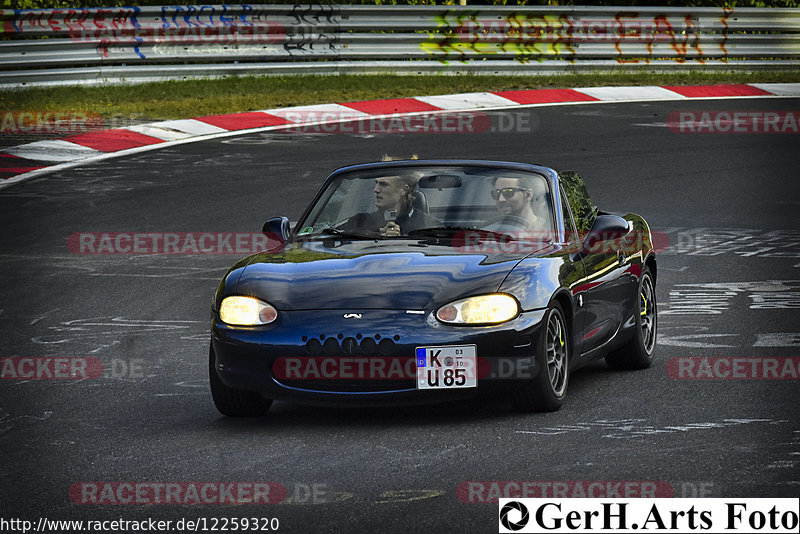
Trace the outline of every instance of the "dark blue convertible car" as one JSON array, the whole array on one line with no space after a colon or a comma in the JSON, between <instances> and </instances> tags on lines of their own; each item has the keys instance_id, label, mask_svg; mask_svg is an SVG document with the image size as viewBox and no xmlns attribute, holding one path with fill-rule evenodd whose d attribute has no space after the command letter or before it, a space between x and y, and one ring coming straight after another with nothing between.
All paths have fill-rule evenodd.
<instances>
[{"instance_id":1,"label":"dark blue convertible car","mask_svg":"<svg viewBox=\"0 0 800 534\"><path fill-rule=\"evenodd\" d=\"M535 165L487 161L435 160L369 163L338 169L327 178L308 209L292 229L287 218L272 218L263 226L274 247L236 262L221 281L214 300L209 365L211 392L217 409L227 416L263 415L274 400L327 405L389 405L440 402L486 395L507 397L520 411L554 411L565 401L570 372L600 356L615 368L639 369L651 365L657 338L656 261L649 227L638 214L607 214L596 209L579 175Z\"/></svg>"}]
</instances>

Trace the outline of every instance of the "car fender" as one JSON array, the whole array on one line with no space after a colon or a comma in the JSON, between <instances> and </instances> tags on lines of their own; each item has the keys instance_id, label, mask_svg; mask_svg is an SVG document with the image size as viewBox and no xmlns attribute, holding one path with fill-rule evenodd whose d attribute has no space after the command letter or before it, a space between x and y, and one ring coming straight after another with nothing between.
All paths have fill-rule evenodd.
<instances>
[{"instance_id":1,"label":"car fender","mask_svg":"<svg viewBox=\"0 0 800 534\"><path fill-rule=\"evenodd\" d=\"M502 283L498 291L512 295L518 300L523 311L547 308L556 294L563 291L571 298L565 278L565 275L569 276L569 264L559 257L536 257L524 259L517 264Z\"/></svg>"},{"instance_id":2,"label":"car fender","mask_svg":"<svg viewBox=\"0 0 800 534\"><path fill-rule=\"evenodd\" d=\"M230 295L235 295L239 280L251 258L252 257L248 257L241 260L231 267L223 277L218 285L213 302L212 309L213 312L218 311L223 298Z\"/></svg>"}]
</instances>

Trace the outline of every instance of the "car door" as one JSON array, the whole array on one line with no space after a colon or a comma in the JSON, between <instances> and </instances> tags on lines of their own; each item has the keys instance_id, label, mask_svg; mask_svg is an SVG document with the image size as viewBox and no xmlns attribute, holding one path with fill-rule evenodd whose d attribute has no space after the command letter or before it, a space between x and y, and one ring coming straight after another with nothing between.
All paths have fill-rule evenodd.
<instances>
[{"instance_id":1,"label":"car door","mask_svg":"<svg viewBox=\"0 0 800 534\"><path fill-rule=\"evenodd\" d=\"M585 272L585 276L573 291L579 306L580 321L576 321L579 325L583 354L602 345L614 336L622 323L624 304L627 300L628 278L624 257L614 242L599 242L588 250L583 250L577 255L582 259ZM577 241L582 244L597 218L597 209L592 202L584 184L578 173L568 171L560 174L564 195L568 200L577 231Z\"/></svg>"},{"instance_id":2,"label":"car door","mask_svg":"<svg viewBox=\"0 0 800 534\"><path fill-rule=\"evenodd\" d=\"M564 234L562 242L563 250L567 252L564 256L564 263L561 268L561 277L563 281L570 289L573 295L574 306L572 323L573 353L577 356L581 355L583 343L583 333L586 311L584 304L586 295L583 282L586 274L582 257L577 251L580 245L571 209L563 188L559 184L559 193L561 200L561 206Z\"/></svg>"}]
</instances>

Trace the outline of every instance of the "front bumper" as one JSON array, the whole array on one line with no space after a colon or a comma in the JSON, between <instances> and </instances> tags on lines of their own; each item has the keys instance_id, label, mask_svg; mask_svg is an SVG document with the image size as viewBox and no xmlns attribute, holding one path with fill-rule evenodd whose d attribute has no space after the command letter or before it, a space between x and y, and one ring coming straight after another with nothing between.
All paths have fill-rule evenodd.
<instances>
[{"instance_id":1,"label":"front bumper","mask_svg":"<svg viewBox=\"0 0 800 534\"><path fill-rule=\"evenodd\" d=\"M212 345L215 356L215 368L222 382L230 388L257 391L269 399L321 405L377 405L422 404L477 397L487 393L508 390L509 386L529 380L539 371L534 354L544 310L525 312L513 320L496 326L474 327L444 325L435 319L432 312L410 313L404 310L367 310L330 310L281 312L273 324L256 327L232 327L221 322L215 313L212 322ZM429 390L417 390L415 348L422 346L443 346L475 345L478 359L478 387Z\"/></svg>"}]
</instances>

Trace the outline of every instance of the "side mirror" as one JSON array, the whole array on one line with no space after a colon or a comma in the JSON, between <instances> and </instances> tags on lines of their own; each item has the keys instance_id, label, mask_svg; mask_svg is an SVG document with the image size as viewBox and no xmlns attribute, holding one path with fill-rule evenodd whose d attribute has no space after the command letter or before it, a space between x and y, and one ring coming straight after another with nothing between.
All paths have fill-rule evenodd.
<instances>
[{"instance_id":1,"label":"side mirror","mask_svg":"<svg viewBox=\"0 0 800 534\"><path fill-rule=\"evenodd\" d=\"M584 252L597 252L597 247L598 243L617 240L627 235L630 230L628 221L616 215L604 214L597 217L590 231L584 240L583 246Z\"/></svg>"},{"instance_id":2,"label":"side mirror","mask_svg":"<svg viewBox=\"0 0 800 534\"><path fill-rule=\"evenodd\" d=\"M274 217L265 222L262 228L262 232L271 240L279 242L281 246L288 241L290 234L290 225L287 217Z\"/></svg>"}]
</instances>

